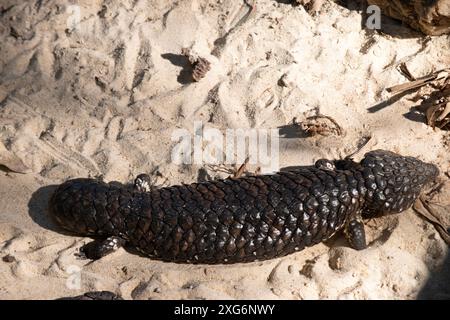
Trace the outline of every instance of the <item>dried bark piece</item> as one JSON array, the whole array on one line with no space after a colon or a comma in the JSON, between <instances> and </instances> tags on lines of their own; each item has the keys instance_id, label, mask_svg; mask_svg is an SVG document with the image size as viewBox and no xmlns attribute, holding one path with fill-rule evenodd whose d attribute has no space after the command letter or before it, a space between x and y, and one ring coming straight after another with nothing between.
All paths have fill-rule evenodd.
<instances>
[{"instance_id":1,"label":"dried bark piece","mask_svg":"<svg viewBox=\"0 0 450 320\"><path fill-rule=\"evenodd\" d=\"M209 61L205 59L200 57L197 61L193 66L193 73L192 75L194 80L196 81L200 81L206 74L210 69L210 63Z\"/></svg>"},{"instance_id":2,"label":"dried bark piece","mask_svg":"<svg viewBox=\"0 0 450 320\"><path fill-rule=\"evenodd\" d=\"M343 131L341 127L337 122L337 121L330 117L325 115L317 115L306 118L306 120L300 123L300 126L303 131L311 136L320 135L324 136L335 135L339 136L343 134Z\"/></svg>"},{"instance_id":3,"label":"dried bark piece","mask_svg":"<svg viewBox=\"0 0 450 320\"><path fill-rule=\"evenodd\" d=\"M441 81L445 82L441 86L447 81L450 76L450 67L449 69L445 69L437 71L431 74L417 79L408 83L401 84L390 87L385 90L390 93L395 94L399 94L403 93L408 90L417 89L432 83Z\"/></svg>"},{"instance_id":4,"label":"dried bark piece","mask_svg":"<svg viewBox=\"0 0 450 320\"><path fill-rule=\"evenodd\" d=\"M193 54L189 48L183 48L181 52L182 55L186 56L191 64L193 70L192 71L192 76L193 80L197 82L204 78L207 72L211 69L211 65L209 61L207 59L200 57L195 54Z\"/></svg>"}]
</instances>

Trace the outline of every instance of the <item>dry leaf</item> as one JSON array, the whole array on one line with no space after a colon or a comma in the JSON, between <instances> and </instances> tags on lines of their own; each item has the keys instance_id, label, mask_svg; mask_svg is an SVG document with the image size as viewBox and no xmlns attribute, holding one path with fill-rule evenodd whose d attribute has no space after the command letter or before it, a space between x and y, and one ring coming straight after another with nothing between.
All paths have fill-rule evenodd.
<instances>
[{"instance_id":1,"label":"dry leaf","mask_svg":"<svg viewBox=\"0 0 450 320\"><path fill-rule=\"evenodd\" d=\"M449 122L450 124L450 100L449 102L445 102L434 105L428 106L425 113L427 118L427 123L434 128L437 127L441 129L450 129Z\"/></svg>"},{"instance_id":2,"label":"dry leaf","mask_svg":"<svg viewBox=\"0 0 450 320\"><path fill-rule=\"evenodd\" d=\"M448 102L445 106L443 110L442 111L441 115L437 118L437 121L441 121L445 119L450 113L450 102Z\"/></svg>"},{"instance_id":3,"label":"dry leaf","mask_svg":"<svg viewBox=\"0 0 450 320\"><path fill-rule=\"evenodd\" d=\"M430 193L422 194L413 206L416 212L433 224L445 242L450 245L450 181L441 184Z\"/></svg>"}]
</instances>

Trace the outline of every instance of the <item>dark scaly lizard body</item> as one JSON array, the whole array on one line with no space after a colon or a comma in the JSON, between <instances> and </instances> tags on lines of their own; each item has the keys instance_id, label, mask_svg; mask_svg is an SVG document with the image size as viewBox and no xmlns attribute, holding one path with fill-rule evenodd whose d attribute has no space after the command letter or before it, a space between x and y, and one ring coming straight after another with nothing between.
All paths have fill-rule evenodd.
<instances>
[{"instance_id":1,"label":"dark scaly lizard body","mask_svg":"<svg viewBox=\"0 0 450 320\"><path fill-rule=\"evenodd\" d=\"M286 255L324 241L340 230L344 230L351 246L356 249L364 249L366 245L362 219L389 213L401 212L411 206L419 194L423 186L435 178L439 172L436 166L411 157L404 157L388 151L377 150L367 153L360 163L349 160L319 160L315 166L269 175L235 178L162 188L148 192L105 183L94 179L74 179L61 184L50 199L50 209L60 226L79 235L103 237L104 241L87 244L82 250L90 258L99 258L126 243L152 258L170 262L215 264L246 262L269 259Z\"/></svg>"},{"instance_id":2,"label":"dark scaly lizard body","mask_svg":"<svg viewBox=\"0 0 450 320\"><path fill-rule=\"evenodd\" d=\"M70 297L65 297L57 299L58 300L122 300L124 299L120 296L112 292L108 291L91 291L93 292L88 292L82 295Z\"/></svg>"}]
</instances>

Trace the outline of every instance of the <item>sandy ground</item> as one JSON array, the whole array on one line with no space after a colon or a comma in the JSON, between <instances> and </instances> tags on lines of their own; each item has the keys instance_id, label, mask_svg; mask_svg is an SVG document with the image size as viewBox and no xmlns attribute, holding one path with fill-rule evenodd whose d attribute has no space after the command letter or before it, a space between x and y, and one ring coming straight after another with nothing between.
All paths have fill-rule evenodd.
<instances>
[{"instance_id":1,"label":"sandy ground","mask_svg":"<svg viewBox=\"0 0 450 320\"><path fill-rule=\"evenodd\" d=\"M104 179L127 182L140 172L151 172L157 186L184 183L226 175L204 165L176 165L171 161L172 133L177 127L193 131L195 121L202 121L205 127L221 129L236 128L281 129L280 167L306 165L321 157L338 158L351 154L366 137L372 137L361 152L381 148L431 161L441 168L443 179L449 168L450 134L425 126L422 115L409 110L415 103L405 98L387 105L385 88L406 81L395 67L403 61L416 77L450 65L450 36L426 38L389 19L382 19L383 34L362 29L361 11L328 1L318 16L312 17L303 8L273 0L258 0L247 21L240 23L249 11L243 1L168 0L25 1L1 0L0 8L0 141L31 170L25 174L0 172L0 299L51 299L92 290L111 290L129 299L163 299L174 298L203 299L383 299L450 298L448 248L432 225L419 218L413 210L369 222L367 229L370 247L360 253L350 249L340 237L290 256L265 262L225 266L180 265L155 261L121 250L96 262L78 260L74 254L89 239L69 236L57 232L47 215L46 205L52 186L72 177L103 175ZM291 124L318 113L333 117L345 131L343 135L307 137ZM190 47L211 62L211 70L201 82L189 83L186 74L186 59L179 55L182 47Z\"/></svg>"}]
</instances>

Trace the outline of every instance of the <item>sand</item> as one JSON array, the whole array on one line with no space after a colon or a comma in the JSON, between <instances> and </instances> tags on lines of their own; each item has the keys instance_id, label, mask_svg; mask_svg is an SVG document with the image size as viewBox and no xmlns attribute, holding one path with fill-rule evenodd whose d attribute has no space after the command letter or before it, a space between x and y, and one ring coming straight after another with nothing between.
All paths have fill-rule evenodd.
<instances>
[{"instance_id":1,"label":"sand","mask_svg":"<svg viewBox=\"0 0 450 320\"><path fill-rule=\"evenodd\" d=\"M426 37L390 19L383 19L383 33L362 29L362 16L355 3L345 6L328 1L317 15L312 16L301 7L274 0L258 0L252 12L243 1L167 0L99 1L52 1L22 2L3 0L0 5L0 139L8 151L30 169L26 174L0 171L0 299L49 299L80 294L92 290L110 290L130 299L386 299L450 298L448 247L433 226L422 219L411 209L403 213L370 221L367 228L369 249L358 252L350 249L341 236L287 257L264 262L223 266L181 265L156 261L122 250L95 262L77 259L75 252L90 239L65 235L57 230L47 215L47 202L54 185L73 177L101 176L107 181L128 182L139 173L149 172L157 186L192 182L228 175L207 164L178 165L171 161L171 151L176 144L171 138L176 128L194 132L194 121L201 121L205 127L224 131L231 128L281 129L279 167L311 164L320 157L337 158L346 156L371 137L356 157L371 149L387 149L435 163L441 168L441 178L448 181L450 134L424 125L424 116L410 110L416 103L406 98L382 104L389 97L384 88L407 81L395 68L403 61L416 77L450 66L450 36ZM319 113L331 117L342 127L344 134L308 137L292 123ZM200 82L189 82L185 59L179 53L187 46L211 62L211 69ZM226 42L215 41L225 36Z\"/></svg>"}]
</instances>

